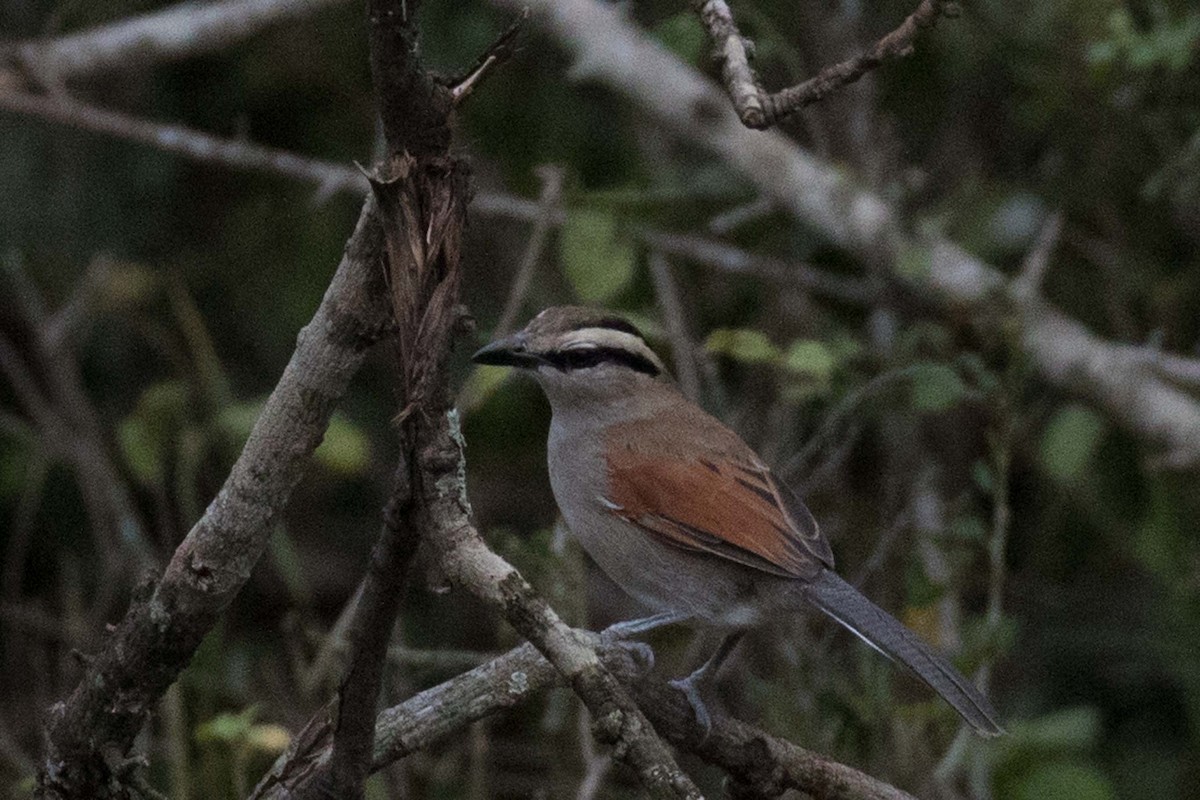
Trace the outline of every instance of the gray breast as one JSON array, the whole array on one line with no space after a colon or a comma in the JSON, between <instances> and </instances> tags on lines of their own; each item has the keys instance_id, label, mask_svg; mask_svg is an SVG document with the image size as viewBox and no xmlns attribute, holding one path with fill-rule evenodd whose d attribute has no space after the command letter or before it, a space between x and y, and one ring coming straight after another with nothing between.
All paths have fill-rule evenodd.
<instances>
[{"instance_id":1,"label":"gray breast","mask_svg":"<svg viewBox=\"0 0 1200 800\"><path fill-rule=\"evenodd\" d=\"M589 555L618 586L654 611L683 611L707 622L736 627L752 626L758 622L758 592L767 584L776 583L775 579L720 558L681 549L622 519L605 499L607 477L600 430L590 430L578 420L565 419L556 411L551 426L548 447L549 470L553 492L569 529Z\"/></svg>"}]
</instances>

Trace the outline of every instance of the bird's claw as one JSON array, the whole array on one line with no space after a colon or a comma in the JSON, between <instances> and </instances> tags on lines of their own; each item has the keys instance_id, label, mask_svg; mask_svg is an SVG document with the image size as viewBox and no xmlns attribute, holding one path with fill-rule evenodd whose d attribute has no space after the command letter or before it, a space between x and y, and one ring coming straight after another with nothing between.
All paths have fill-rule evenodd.
<instances>
[{"instance_id":1,"label":"bird's claw","mask_svg":"<svg viewBox=\"0 0 1200 800\"><path fill-rule=\"evenodd\" d=\"M684 693L692 708L697 723L703 731L701 743L708 739L712 729L712 719L701 696L701 688L700 671L685 678L669 680L668 685Z\"/></svg>"},{"instance_id":2,"label":"bird's claw","mask_svg":"<svg viewBox=\"0 0 1200 800\"><path fill-rule=\"evenodd\" d=\"M643 642L628 640L621 640L613 642L619 647L628 652L632 658L636 661L643 672L648 672L654 668L655 662L655 657L654 652L651 646Z\"/></svg>"},{"instance_id":3,"label":"bird's claw","mask_svg":"<svg viewBox=\"0 0 1200 800\"><path fill-rule=\"evenodd\" d=\"M615 646L625 650L644 672L652 670L655 664L655 656L652 647L646 643L623 638L627 634L613 626L601 632L600 637L601 643L606 646Z\"/></svg>"}]
</instances>

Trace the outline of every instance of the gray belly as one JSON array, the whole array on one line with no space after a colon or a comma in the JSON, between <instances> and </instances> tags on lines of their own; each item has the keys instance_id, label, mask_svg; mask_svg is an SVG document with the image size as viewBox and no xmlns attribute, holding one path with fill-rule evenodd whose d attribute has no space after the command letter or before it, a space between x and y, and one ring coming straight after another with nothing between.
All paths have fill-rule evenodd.
<instances>
[{"instance_id":1,"label":"gray belly","mask_svg":"<svg viewBox=\"0 0 1200 800\"><path fill-rule=\"evenodd\" d=\"M601 454L560 439L556 442L552 431L549 454L551 483L555 498L570 530L598 566L623 590L656 612L680 611L712 624L738 628L756 625L765 609L777 605L776 595L787 594L789 582L711 555L695 553L667 543L655 534L626 521L605 506L601 496L607 481Z\"/></svg>"}]
</instances>

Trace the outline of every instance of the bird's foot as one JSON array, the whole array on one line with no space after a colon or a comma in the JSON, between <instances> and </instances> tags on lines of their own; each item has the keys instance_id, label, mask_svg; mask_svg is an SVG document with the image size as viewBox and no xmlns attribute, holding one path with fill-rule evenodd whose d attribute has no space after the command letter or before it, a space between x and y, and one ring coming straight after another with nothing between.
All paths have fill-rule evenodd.
<instances>
[{"instance_id":1,"label":"bird's foot","mask_svg":"<svg viewBox=\"0 0 1200 800\"><path fill-rule=\"evenodd\" d=\"M712 727L712 720L701 695L701 690L706 684L705 677L707 671L702 667L685 678L671 680L667 683L672 687L684 693L693 710L696 721L702 730L701 742L705 741L711 733Z\"/></svg>"},{"instance_id":2,"label":"bird's foot","mask_svg":"<svg viewBox=\"0 0 1200 800\"><path fill-rule=\"evenodd\" d=\"M619 629L617 624L606 629L600 633L600 641L603 646L616 646L627 652L643 672L649 672L655 666L655 657L653 649L647 643L631 640L624 637L630 635Z\"/></svg>"}]
</instances>

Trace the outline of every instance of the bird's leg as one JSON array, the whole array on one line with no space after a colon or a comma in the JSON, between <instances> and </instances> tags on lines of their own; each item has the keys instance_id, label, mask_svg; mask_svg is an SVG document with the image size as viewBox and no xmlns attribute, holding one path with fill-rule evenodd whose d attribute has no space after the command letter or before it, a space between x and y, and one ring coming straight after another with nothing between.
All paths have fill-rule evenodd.
<instances>
[{"instance_id":1,"label":"bird's leg","mask_svg":"<svg viewBox=\"0 0 1200 800\"><path fill-rule=\"evenodd\" d=\"M715 677L721 666L733 651L744 635L744 631L737 631L726 636L713 656L695 671L685 678L668 681L669 685L683 692L691 705L698 723L704 731L703 738L707 739L712 727L711 717L702 698L701 693Z\"/></svg>"},{"instance_id":2,"label":"bird's leg","mask_svg":"<svg viewBox=\"0 0 1200 800\"><path fill-rule=\"evenodd\" d=\"M691 615L681 612L664 612L647 617L616 623L608 627L600 634L603 642L617 644L643 663L648 671L653 668L655 660L652 648L644 642L628 641L628 637L689 619Z\"/></svg>"},{"instance_id":3,"label":"bird's leg","mask_svg":"<svg viewBox=\"0 0 1200 800\"><path fill-rule=\"evenodd\" d=\"M673 611L656 614L648 617L625 621L613 624L603 631L601 635L606 638L613 640L628 638L630 636L688 620L692 615L682 612Z\"/></svg>"}]
</instances>

